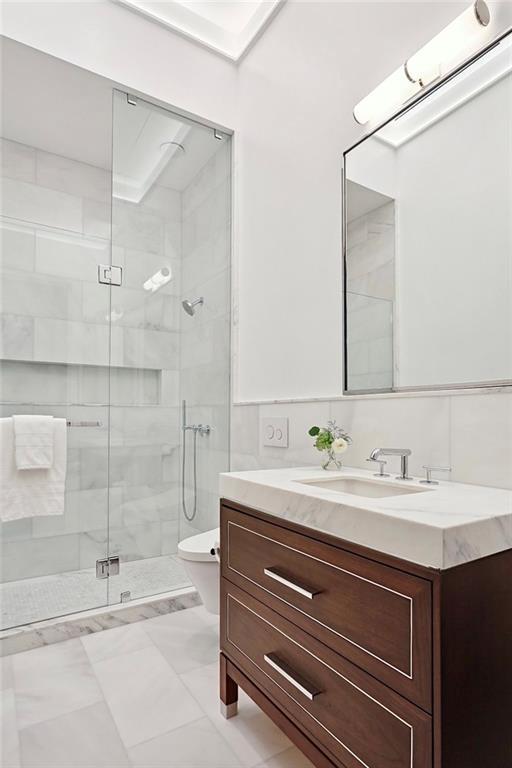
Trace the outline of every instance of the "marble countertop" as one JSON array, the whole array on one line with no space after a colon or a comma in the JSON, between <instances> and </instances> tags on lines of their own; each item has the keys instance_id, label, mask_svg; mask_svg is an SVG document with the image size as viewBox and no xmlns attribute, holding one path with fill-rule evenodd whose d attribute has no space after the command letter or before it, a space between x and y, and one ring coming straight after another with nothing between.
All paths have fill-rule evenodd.
<instances>
[{"instance_id":1,"label":"marble countertop","mask_svg":"<svg viewBox=\"0 0 512 768\"><path fill-rule=\"evenodd\" d=\"M222 497L290 521L424 566L445 569L512 548L512 491L480 486L440 481L439 485L425 486L416 481L398 481L392 478L375 478L372 471L344 467L340 472L326 472L314 467L225 473L220 475L220 493ZM364 498L346 493L303 484L299 481L332 480L342 477L355 477L393 485L402 482L427 492L380 498Z\"/></svg>"}]
</instances>

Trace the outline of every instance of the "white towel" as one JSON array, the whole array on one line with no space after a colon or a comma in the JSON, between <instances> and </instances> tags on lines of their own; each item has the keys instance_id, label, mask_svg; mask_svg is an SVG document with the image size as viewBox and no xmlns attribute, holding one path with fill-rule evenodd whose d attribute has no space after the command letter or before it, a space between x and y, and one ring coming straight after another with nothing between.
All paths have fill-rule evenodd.
<instances>
[{"instance_id":1,"label":"white towel","mask_svg":"<svg viewBox=\"0 0 512 768\"><path fill-rule=\"evenodd\" d=\"M51 469L54 459L54 433L53 420L52 416L36 415L16 415L12 417L14 425L16 466L18 470Z\"/></svg>"},{"instance_id":2,"label":"white towel","mask_svg":"<svg viewBox=\"0 0 512 768\"><path fill-rule=\"evenodd\" d=\"M15 454L14 427L12 418L0 418L0 447L1 451L0 468L0 518L2 522L28 517L63 514L67 456L67 428L65 419L52 419L53 433L53 466L49 469L34 469L30 471L18 470L16 465Z\"/></svg>"}]
</instances>

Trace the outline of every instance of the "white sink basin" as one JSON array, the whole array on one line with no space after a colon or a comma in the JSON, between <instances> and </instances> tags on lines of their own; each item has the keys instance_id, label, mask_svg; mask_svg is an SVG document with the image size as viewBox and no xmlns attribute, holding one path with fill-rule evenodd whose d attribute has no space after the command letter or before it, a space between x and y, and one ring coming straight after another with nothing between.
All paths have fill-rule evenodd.
<instances>
[{"instance_id":1,"label":"white sink basin","mask_svg":"<svg viewBox=\"0 0 512 768\"><path fill-rule=\"evenodd\" d=\"M408 485L408 481L399 481L399 483L391 483L384 481L351 477L343 477L296 481L296 482L317 487L322 489L340 492L360 497L371 498L378 498L399 496L404 495L428 492L432 489L420 488Z\"/></svg>"}]
</instances>

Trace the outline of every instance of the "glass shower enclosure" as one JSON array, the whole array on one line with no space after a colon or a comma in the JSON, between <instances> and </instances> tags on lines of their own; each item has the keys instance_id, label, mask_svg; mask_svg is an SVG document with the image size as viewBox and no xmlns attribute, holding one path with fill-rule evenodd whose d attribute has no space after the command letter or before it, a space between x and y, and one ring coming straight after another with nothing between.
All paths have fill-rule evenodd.
<instances>
[{"instance_id":1,"label":"glass shower enclosure","mask_svg":"<svg viewBox=\"0 0 512 768\"><path fill-rule=\"evenodd\" d=\"M176 552L180 539L218 525L218 473L229 469L230 338L231 136L116 88L108 81L16 43L4 40L2 89L1 326L0 374L2 465L0 528L2 555L0 594L2 629L172 591L189 585ZM64 456L49 469L18 469L16 415L52 417L66 421ZM187 422L210 426L194 440L183 428L183 400L187 405ZM35 99L41 100L41 119L26 123ZM24 504L29 483L33 483L38 503ZM56 505L48 505L49 487L57 497ZM185 474L182 459L186 436ZM194 482L194 441L197 472Z\"/></svg>"}]
</instances>

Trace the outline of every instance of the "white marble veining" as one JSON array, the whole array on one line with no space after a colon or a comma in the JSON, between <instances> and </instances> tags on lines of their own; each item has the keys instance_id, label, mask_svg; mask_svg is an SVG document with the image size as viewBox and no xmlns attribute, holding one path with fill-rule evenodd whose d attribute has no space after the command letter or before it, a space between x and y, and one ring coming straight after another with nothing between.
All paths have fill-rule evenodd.
<instances>
[{"instance_id":1,"label":"white marble veining","mask_svg":"<svg viewBox=\"0 0 512 768\"><path fill-rule=\"evenodd\" d=\"M426 492L376 499L369 499L303 484L296 481L353 476L375 480L372 472L359 469L345 468L338 473L326 472L313 467L228 473L220 475L220 496L276 516L415 563L439 569L445 569L512 548L512 491L450 482L441 482L436 486L425 486L414 480L406 484ZM385 484L397 484L393 477L376 481Z\"/></svg>"},{"instance_id":2,"label":"white marble veining","mask_svg":"<svg viewBox=\"0 0 512 768\"><path fill-rule=\"evenodd\" d=\"M2 664L0 679L1 687L5 688L10 686L9 679L12 671L8 664L4 668L4 662L8 662L10 656L79 637L90 638L111 629L120 629L148 619L152 619L201 605L199 595L192 586L170 592L153 599L144 599L126 603L113 605L105 609L85 611L72 615L48 620L0 632L0 660ZM90 642L97 647L103 648L116 637L107 633L104 639ZM130 638L126 644L134 646L134 641Z\"/></svg>"}]
</instances>

